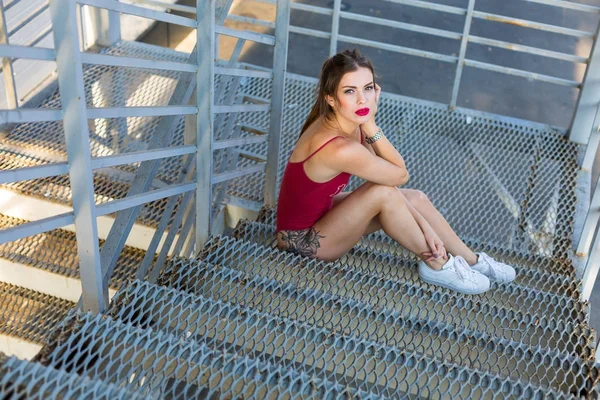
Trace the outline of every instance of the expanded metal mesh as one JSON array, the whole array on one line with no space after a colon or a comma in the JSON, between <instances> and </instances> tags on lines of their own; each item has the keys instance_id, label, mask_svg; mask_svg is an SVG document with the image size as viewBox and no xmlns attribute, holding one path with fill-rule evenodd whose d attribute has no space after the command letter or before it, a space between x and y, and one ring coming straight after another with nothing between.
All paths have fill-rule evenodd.
<instances>
[{"instance_id":1,"label":"expanded metal mesh","mask_svg":"<svg viewBox=\"0 0 600 400\"><path fill-rule=\"evenodd\" d=\"M76 233L64 230L58 229L3 244L0 244L0 257L15 262L73 278L79 278L79 263L77 253ZM126 281L133 278L145 255L144 251L126 245L121 252L113 273L109 281L109 287L117 289ZM19 225L28 221L26 221L0 214L0 229L4 229ZM100 246L104 245L104 241L100 240Z\"/></svg>"},{"instance_id":2,"label":"expanded metal mesh","mask_svg":"<svg viewBox=\"0 0 600 400\"><path fill-rule=\"evenodd\" d=\"M516 268L517 274L516 283L552 293L557 293L575 299L579 299L581 292L581 283L576 277L575 270L571 261L518 253L514 250L506 250L490 245L482 245L470 240L465 240L466 244L477 251L484 251L497 258L503 260ZM258 242L271 247L276 247L276 234L275 229L276 213L274 208L264 207L260 210L257 220L258 224L241 222L236 229L238 236L254 242ZM376 232L362 238L355 247L354 251L360 248L393 254L397 256L416 260L415 255L402 247L383 232Z\"/></svg>"},{"instance_id":3,"label":"expanded metal mesh","mask_svg":"<svg viewBox=\"0 0 600 400\"><path fill-rule=\"evenodd\" d=\"M138 328L100 315L94 317L88 314L72 313L37 357L42 364L117 385L126 389L130 388L150 398L158 399L169 398L226 398L293 399L312 398L327 399L350 398L350 390L346 387L309 376L302 372L268 363L249 357L228 353L185 338ZM363 399L379 398L367 393L357 393Z\"/></svg>"},{"instance_id":4,"label":"expanded metal mesh","mask_svg":"<svg viewBox=\"0 0 600 400\"><path fill-rule=\"evenodd\" d=\"M141 395L103 382L56 370L38 364L20 360L14 357L10 357L0 361L0 397L4 399L53 400L65 400L69 399L76 400L86 399L111 400L116 399L129 400L144 399Z\"/></svg>"},{"instance_id":5,"label":"expanded metal mesh","mask_svg":"<svg viewBox=\"0 0 600 400\"><path fill-rule=\"evenodd\" d=\"M583 147L567 140L552 128L484 113L460 110L452 111L443 106L389 95L383 93L376 120L391 141L405 158L411 179L405 187L423 190L461 236L481 246L488 246L525 255L549 257L569 260L576 196L577 158ZM287 80L278 173L280 179L314 97L315 84L311 81L288 76ZM231 182L230 194L261 202L264 182L260 173ZM251 80L245 91L269 98L269 89L262 82ZM265 126L268 122L267 118L254 116L247 119L256 126ZM254 145L252 151L266 155L266 145ZM352 190L363 182L353 177L347 190Z\"/></svg>"},{"instance_id":6,"label":"expanded metal mesh","mask_svg":"<svg viewBox=\"0 0 600 400\"><path fill-rule=\"evenodd\" d=\"M298 369L317 377L390 398L397 398L410 394L431 398L448 396L478 398L494 393L499 386L506 395L524 395L528 397L548 395L549 391L515 380L511 382L504 377L496 377L506 373L506 365L497 365L507 359L506 364L515 363L499 346L487 351L496 355L493 374L487 373L480 366L477 371L452 363L451 357L430 357L405 348L392 347L348 334L320 328L287 318L276 317L244 306L192 295L138 281L118 293L111 307L111 317L141 327L161 330L185 339L204 343L212 348L258 358L263 361ZM583 365L574 366L563 355L563 360L555 360L566 368L554 384L573 390L565 382L581 381L584 373ZM543 367L531 370L542 371L540 384L548 384ZM528 350L516 348L523 354ZM409 330L407 337L415 333Z\"/></svg>"},{"instance_id":7,"label":"expanded metal mesh","mask_svg":"<svg viewBox=\"0 0 600 400\"><path fill-rule=\"evenodd\" d=\"M550 350L555 349L587 359L592 356L593 333L584 321L586 317L582 304L562 296L541 292L521 286L494 284L492 290L477 296L468 296L422 283L416 275L415 262L376 252L358 252L333 263L305 259L253 243L244 242L230 238L217 238L208 243L202 258L208 265L204 274L221 281L227 276L236 276L244 287L231 289L234 297L249 291L248 297L254 296L255 284L276 292L287 290L294 299L306 295L311 302L318 303L324 299L336 299L352 305L358 304L371 310L382 308L401 317L424 319L446 324L451 324L505 339L522 342L531 346L541 346ZM185 273L193 286L202 278ZM270 310L284 300L277 298L272 305L261 303ZM218 272L208 274L211 265L218 266ZM257 237L260 233L255 231L248 236ZM255 282L247 287L243 284L250 281Z\"/></svg>"},{"instance_id":8,"label":"expanded metal mesh","mask_svg":"<svg viewBox=\"0 0 600 400\"><path fill-rule=\"evenodd\" d=\"M0 333L17 337L36 343L43 343L49 334L64 318L69 310L76 306L72 302L9 284L4 282L0 282Z\"/></svg>"}]
</instances>

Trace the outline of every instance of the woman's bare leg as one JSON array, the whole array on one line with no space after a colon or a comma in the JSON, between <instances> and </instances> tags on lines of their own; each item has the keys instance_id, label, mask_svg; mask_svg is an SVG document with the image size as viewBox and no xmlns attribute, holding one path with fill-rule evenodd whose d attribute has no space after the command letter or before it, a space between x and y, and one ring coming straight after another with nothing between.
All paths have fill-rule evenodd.
<instances>
[{"instance_id":1,"label":"woman's bare leg","mask_svg":"<svg viewBox=\"0 0 600 400\"><path fill-rule=\"evenodd\" d=\"M477 261L477 256L458 236L446 220L441 214L433 205L426 195L422 191L409 189L399 189L404 196L425 219L430 225L443 242L446 249L449 253L463 257L470 265L474 265Z\"/></svg>"},{"instance_id":2,"label":"woman's bare leg","mask_svg":"<svg viewBox=\"0 0 600 400\"><path fill-rule=\"evenodd\" d=\"M410 251L418 255L429 251L424 235L405 204L405 198L397 188L369 183L365 183L346 197L320 219L313 227L312 237L318 241L315 257L326 260L335 260L347 252L356 244L369 228L373 228L372 222L376 218L384 231L393 239ZM446 261L442 258L426 262L432 269L440 269Z\"/></svg>"}]
</instances>

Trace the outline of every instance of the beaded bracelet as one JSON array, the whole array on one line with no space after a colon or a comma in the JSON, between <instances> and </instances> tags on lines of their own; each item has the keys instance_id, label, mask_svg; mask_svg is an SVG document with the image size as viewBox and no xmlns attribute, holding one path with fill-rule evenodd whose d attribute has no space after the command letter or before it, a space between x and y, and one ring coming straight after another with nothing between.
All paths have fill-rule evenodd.
<instances>
[{"instance_id":1,"label":"beaded bracelet","mask_svg":"<svg viewBox=\"0 0 600 400\"><path fill-rule=\"evenodd\" d=\"M371 137L368 137L364 140L367 142L365 143L372 144L384 137L384 136L383 132L381 128L378 128L378 130L376 134Z\"/></svg>"}]
</instances>

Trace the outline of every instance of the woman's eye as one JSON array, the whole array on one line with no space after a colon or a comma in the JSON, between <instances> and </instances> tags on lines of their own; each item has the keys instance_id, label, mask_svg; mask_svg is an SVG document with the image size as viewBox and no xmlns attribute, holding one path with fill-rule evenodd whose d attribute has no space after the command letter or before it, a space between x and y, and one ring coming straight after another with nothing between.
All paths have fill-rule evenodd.
<instances>
[{"instance_id":1,"label":"woman's eye","mask_svg":"<svg viewBox=\"0 0 600 400\"><path fill-rule=\"evenodd\" d=\"M344 93L348 94L354 91L351 89L349 89L344 92Z\"/></svg>"},{"instance_id":2,"label":"woman's eye","mask_svg":"<svg viewBox=\"0 0 600 400\"><path fill-rule=\"evenodd\" d=\"M367 90L371 90L374 89L374 86L371 85L366 87Z\"/></svg>"}]
</instances>

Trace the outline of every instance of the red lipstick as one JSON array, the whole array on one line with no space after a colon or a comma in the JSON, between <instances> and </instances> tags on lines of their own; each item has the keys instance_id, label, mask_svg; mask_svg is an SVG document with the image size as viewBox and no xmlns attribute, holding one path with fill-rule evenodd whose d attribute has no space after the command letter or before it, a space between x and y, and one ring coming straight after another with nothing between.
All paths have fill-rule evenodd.
<instances>
[{"instance_id":1,"label":"red lipstick","mask_svg":"<svg viewBox=\"0 0 600 400\"><path fill-rule=\"evenodd\" d=\"M368 114L370 110L369 108L362 108L358 110L354 113L360 116L364 116Z\"/></svg>"}]
</instances>

